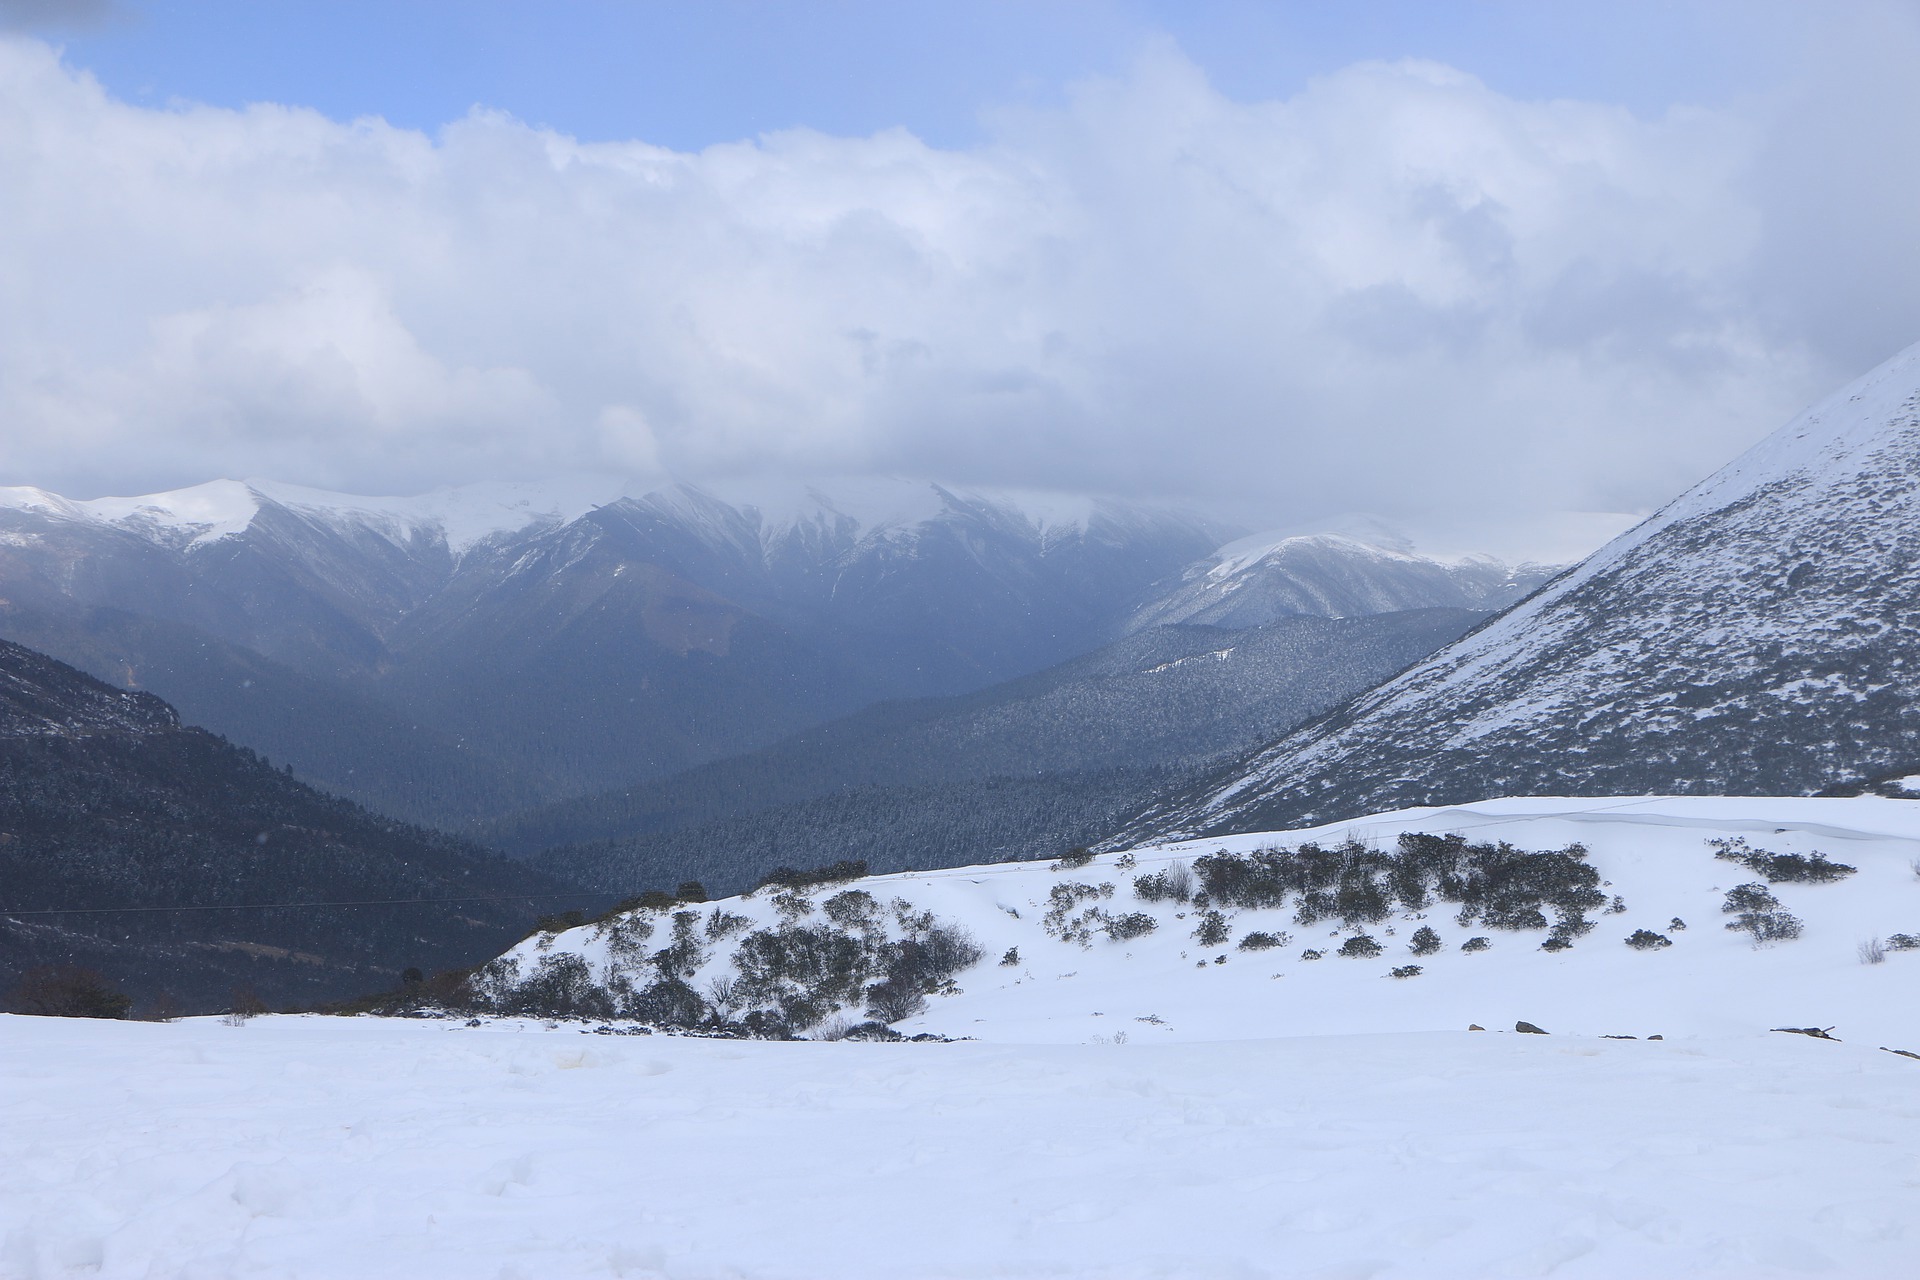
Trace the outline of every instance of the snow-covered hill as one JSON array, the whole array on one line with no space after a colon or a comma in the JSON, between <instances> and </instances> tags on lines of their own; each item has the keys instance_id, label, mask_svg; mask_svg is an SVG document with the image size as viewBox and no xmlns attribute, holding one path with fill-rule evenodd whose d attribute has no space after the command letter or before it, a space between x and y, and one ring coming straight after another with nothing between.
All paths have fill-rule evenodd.
<instances>
[{"instance_id":1,"label":"snow-covered hill","mask_svg":"<svg viewBox=\"0 0 1920 1280\"><path fill-rule=\"evenodd\" d=\"M1443 606L1488 611L1509 606L1551 578L1560 568L1530 563L1513 566L1484 555L1445 560L1417 554L1407 539L1375 520L1323 531L1253 535L1227 544L1183 573L1180 583L1136 613L1128 625L1134 630L1181 622L1236 628L1256 626L1287 616L1347 617Z\"/></svg>"},{"instance_id":2,"label":"snow-covered hill","mask_svg":"<svg viewBox=\"0 0 1920 1280\"><path fill-rule=\"evenodd\" d=\"M1858 943L1920 928L1920 806L1907 800L1640 798L1512 801L1389 814L1331 829L1104 855L1079 866L1007 865L847 882L649 912L530 941L512 953L549 996L591 1001L584 977L682 964L686 988L717 998L785 959L786 995L832 980L839 957L870 951L861 916L888 942L982 951L898 1028L976 1038L960 1043L776 1042L669 1035L623 1022L522 1017L193 1019L166 1025L0 1016L0 1273L12 1277L498 1277L787 1280L818 1276L1152 1280L1692 1276L1706 1280L1912 1275L1920 1263L1912 1199L1920 1062L1880 1047L1920 1049L1920 949L1864 964ZM1385 948L1371 960L1334 954L1358 930L1296 920L1299 904L1222 910L1225 939L1197 942L1208 906L1135 897L1133 881L1209 857L1196 879L1275 843L1397 852L1407 831L1563 853L1508 881L1572 901L1590 864L1601 901L1568 949L1541 951L1545 929L1491 927L1485 912L1516 914L1530 894L1467 892L1480 919L1461 927L1452 901L1364 926ZM1803 932L1758 949L1721 908L1731 888L1766 882ZM1155 920L1154 931L1115 941L1084 908ZM1073 884L1096 887L1049 931L1055 894ZM1673 940L1643 951L1621 941L1640 928ZM1295 935L1281 947L1244 948L1256 931ZM1439 934L1438 951L1408 954L1419 927ZM1769 1029L1832 1026L1831 1041Z\"/></svg>"},{"instance_id":3,"label":"snow-covered hill","mask_svg":"<svg viewBox=\"0 0 1920 1280\"><path fill-rule=\"evenodd\" d=\"M1841 1039L1920 1049L1920 806L1905 799L1527 798L1385 814L1322 828L1100 854L1084 864L1017 863L839 881L698 905L665 903L529 939L481 973L479 990L499 1010L570 1010L692 1024L716 1020L811 1033L877 1016L900 1031L1018 1042L1140 1042L1500 1027L1526 1020L1556 1032L1637 1035L1735 1034L1781 1026L1834 1026ZM1778 906L1728 910L1731 890L1762 884ZM1798 920L1799 936L1774 940L1756 914ZM1864 964L1859 948L1879 938L1884 961Z\"/></svg>"},{"instance_id":4,"label":"snow-covered hill","mask_svg":"<svg viewBox=\"0 0 1920 1280\"><path fill-rule=\"evenodd\" d=\"M1229 769L1207 787L1146 815L1129 833L1136 838L1291 825L1403 805L1459 802L1491 795L1660 792L1809 794L1911 768L1920 752L1920 348L1916 346L1823 401L1537 594L1374 692Z\"/></svg>"}]
</instances>

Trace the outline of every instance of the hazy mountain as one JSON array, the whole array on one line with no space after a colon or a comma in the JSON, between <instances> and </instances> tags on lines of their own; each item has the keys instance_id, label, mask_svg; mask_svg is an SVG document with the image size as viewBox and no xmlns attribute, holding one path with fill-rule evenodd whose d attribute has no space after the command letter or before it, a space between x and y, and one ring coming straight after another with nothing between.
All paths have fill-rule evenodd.
<instances>
[{"instance_id":1,"label":"hazy mountain","mask_svg":"<svg viewBox=\"0 0 1920 1280\"><path fill-rule=\"evenodd\" d=\"M1241 761L1192 793L1155 808L1129 834L1264 829L1413 804L1449 803L1489 796L1666 793L1808 794L1911 768L1920 757L1920 398L1920 348L1912 348L1816 406L1533 597L1380 688Z\"/></svg>"},{"instance_id":2,"label":"hazy mountain","mask_svg":"<svg viewBox=\"0 0 1920 1280\"><path fill-rule=\"evenodd\" d=\"M1514 566L1484 555L1448 561L1415 554L1408 539L1378 522L1364 520L1339 530L1296 534L1261 534L1229 543L1185 571L1178 584L1140 610L1130 622L1134 629L1171 623L1200 623L1229 627L1255 626L1285 616L1347 617L1424 608L1462 608L1491 612L1516 602L1559 572L1560 567L1528 563Z\"/></svg>"},{"instance_id":3,"label":"hazy mountain","mask_svg":"<svg viewBox=\"0 0 1920 1280\"><path fill-rule=\"evenodd\" d=\"M406 965L428 970L476 963L521 933L539 911L581 901L571 885L461 842L380 818L300 784L255 755L180 723L173 709L152 694L115 689L47 656L0 641L0 988L37 963L78 963L98 968L143 999L166 991L190 1008L220 1008L237 982L249 985L272 1004L333 998L389 987ZM345 906L374 900L405 905ZM406 900L461 898L423 905Z\"/></svg>"},{"instance_id":4,"label":"hazy mountain","mask_svg":"<svg viewBox=\"0 0 1920 1280\"><path fill-rule=\"evenodd\" d=\"M176 697L191 721L274 750L316 783L426 821L455 822L650 776L752 748L881 698L958 692L1032 671L1107 641L1154 590L1230 532L1195 518L1109 503L951 489L906 481L742 487L723 495L682 486L636 497L489 485L412 499L365 499L267 483L218 482L168 494L77 503L33 489L0 490L0 626L117 683Z\"/></svg>"},{"instance_id":5,"label":"hazy mountain","mask_svg":"<svg viewBox=\"0 0 1920 1280\"><path fill-rule=\"evenodd\" d=\"M713 887L739 887L777 864L808 866L854 857L891 870L1045 854L1104 835L1152 795L1371 686L1462 633L1485 615L1435 609L1351 619L1289 618L1242 631L1192 626L1155 628L1039 673L963 696L876 706L758 751L655 781L516 816L481 830L490 843L522 854L557 845L542 863L583 882L621 893L698 877Z\"/></svg>"}]
</instances>

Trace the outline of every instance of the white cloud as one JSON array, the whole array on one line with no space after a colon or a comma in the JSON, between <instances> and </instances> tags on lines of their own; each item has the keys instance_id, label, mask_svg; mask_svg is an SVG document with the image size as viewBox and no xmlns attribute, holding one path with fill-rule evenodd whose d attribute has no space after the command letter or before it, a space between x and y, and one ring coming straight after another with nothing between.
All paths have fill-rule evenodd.
<instances>
[{"instance_id":1,"label":"white cloud","mask_svg":"<svg viewBox=\"0 0 1920 1280\"><path fill-rule=\"evenodd\" d=\"M771 469L931 474L959 481L1211 500L1275 521L1359 508L1456 527L1556 511L1645 509L1705 473L1833 381L1918 337L1920 283L1906 234L1920 163L1915 95L1896 71L1920 44L1908 9L1888 9L1833 35L1793 98L1642 119L1608 104L1513 101L1457 70L1424 63L1354 65L1281 102L1229 102L1170 45L1150 49L1129 78L1079 85L1064 109L1000 114L989 146L940 151L901 131L848 139L797 130L687 155L639 143L587 144L480 111L429 136L282 107L146 109L115 101L37 41L0 40L0 168L9 183L0 247L0 462L4 479L93 494L253 473L368 492L592 469L701 476ZM1824 105L1813 120L1784 106L1812 94Z\"/></svg>"}]
</instances>

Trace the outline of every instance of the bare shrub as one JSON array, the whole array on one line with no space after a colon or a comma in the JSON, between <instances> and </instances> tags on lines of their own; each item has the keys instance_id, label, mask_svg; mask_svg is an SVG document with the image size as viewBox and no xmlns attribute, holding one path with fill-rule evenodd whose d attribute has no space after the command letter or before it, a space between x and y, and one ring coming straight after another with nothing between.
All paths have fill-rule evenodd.
<instances>
[{"instance_id":1,"label":"bare shrub","mask_svg":"<svg viewBox=\"0 0 1920 1280\"><path fill-rule=\"evenodd\" d=\"M1134 886L1135 895L1144 901L1162 901L1189 902L1193 896L1195 882L1191 868L1184 862L1173 862L1160 871L1135 877Z\"/></svg>"},{"instance_id":2,"label":"bare shrub","mask_svg":"<svg viewBox=\"0 0 1920 1280\"><path fill-rule=\"evenodd\" d=\"M1857 953L1861 964L1874 965L1885 963L1886 951L1881 939L1875 937L1860 942L1857 947Z\"/></svg>"}]
</instances>

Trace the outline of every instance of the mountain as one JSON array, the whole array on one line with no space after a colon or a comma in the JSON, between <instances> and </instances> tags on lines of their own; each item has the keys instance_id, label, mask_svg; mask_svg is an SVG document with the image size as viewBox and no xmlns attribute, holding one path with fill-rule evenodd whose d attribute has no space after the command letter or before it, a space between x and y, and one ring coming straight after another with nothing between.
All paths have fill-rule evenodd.
<instances>
[{"instance_id":1,"label":"mountain","mask_svg":"<svg viewBox=\"0 0 1920 1280\"><path fill-rule=\"evenodd\" d=\"M1347 619L1291 617L1246 630L1193 626L1156 627L1030 676L957 697L881 704L762 749L662 779L515 816L476 830L486 842L521 855L548 848L540 863L571 878L621 894L698 878L715 887L745 887L771 867L861 859L877 868L932 867L1052 852L1102 836L1137 807L1141 795L1162 791L1378 682L1464 632L1484 614L1434 609Z\"/></svg>"},{"instance_id":2,"label":"mountain","mask_svg":"<svg viewBox=\"0 0 1920 1280\"><path fill-rule=\"evenodd\" d=\"M315 783L417 820L454 824L680 769L756 747L882 698L956 693L1039 669L1110 640L1155 588L1218 543L1225 529L1195 517L1114 503L884 481L666 489L644 494L487 485L406 499L358 498L266 482L217 482L164 495L76 502L32 489L0 490L0 628L113 682L175 698L188 719L284 758Z\"/></svg>"},{"instance_id":3,"label":"mountain","mask_svg":"<svg viewBox=\"0 0 1920 1280\"><path fill-rule=\"evenodd\" d=\"M1425 608L1460 608L1491 612L1514 603L1549 580L1560 568L1530 563L1513 566L1484 555L1449 561L1416 554L1406 537L1377 521L1362 519L1344 528L1297 534L1260 534L1229 543L1187 569L1177 584L1136 613L1129 623L1135 629L1174 623L1198 623L1228 627L1255 626L1285 616L1349 617Z\"/></svg>"},{"instance_id":4,"label":"mountain","mask_svg":"<svg viewBox=\"0 0 1920 1280\"><path fill-rule=\"evenodd\" d=\"M1267 828L1413 804L1444 804L1499 795L1636 793L1808 794L1914 769L1920 749L1920 350L1916 346L1820 403L1536 594L1385 685L1253 754L1131 824L1128 836Z\"/></svg>"},{"instance_id":5,"label":"mountain","mask_svg":"<svg viewBox=\"0 0 1920 1280\"><path fill-rule=\"evenodd\" d=\"M144 1001L165 993L189 1008L221 1008L237 983L252 987L270 1003L311 1002L388 987L406 965L428 970L471 965L520 934L538 911L582 898L572 884L442 836L386 820L300 784L255 755L180 722L175 710L150 693L113 688L43 654L0 640L0 989L37 964L79 964L99 969Z\"/></svg>"}]
</instances>

